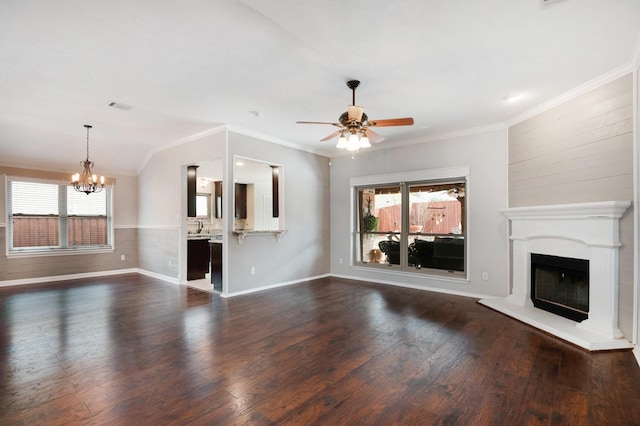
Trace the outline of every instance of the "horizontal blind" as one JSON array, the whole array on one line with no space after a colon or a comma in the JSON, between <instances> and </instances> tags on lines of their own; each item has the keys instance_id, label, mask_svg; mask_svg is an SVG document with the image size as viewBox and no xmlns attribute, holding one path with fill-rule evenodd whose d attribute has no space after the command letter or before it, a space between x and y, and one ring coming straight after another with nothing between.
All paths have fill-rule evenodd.
<instances>
[{"instance_id":1,"label":"horizontal blind","mask_svg":"<svg viewBox=\"0 0 640 426\"><path fill-rule=\"evenodd\" d=\"M111 188L106 188L98 193L88 194L77 192L70 185L9 178L7 188L8 198L7 208L9 218L8 235L10 243L10 250L21 251L97 247L109 247L111 243Z\"/></svg>"}]
</instances>

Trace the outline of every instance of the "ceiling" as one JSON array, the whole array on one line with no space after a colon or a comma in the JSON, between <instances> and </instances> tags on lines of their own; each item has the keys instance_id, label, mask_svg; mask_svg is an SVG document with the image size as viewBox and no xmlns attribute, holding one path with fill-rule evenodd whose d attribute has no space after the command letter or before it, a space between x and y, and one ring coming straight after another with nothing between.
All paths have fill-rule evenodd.
<instances>
[{"instance_id":1,"label":"ceiling","mask_svg":"<svg viewBox=\"0 0 640 426\"><path fill-rule=\"evenodd\" d=\"M479 2L464 0L301 0L71 1L2 0L0 10L0 162L76 172L86 153L86 124L92 124L89 153L98 173L136 174L152 152L224 126L291 144L329 156L336 155L335 141L318 141L336 129L328 125L299 125L295 121L335 121L352 101L346 80L361 80L355 99L371 119L414 116L415 126L376 129L385 139L379 146L390 147L440 134L502 123L614 69L630 68L638 51L640 2L636 0L554 0L544 7L541 0L490 0ZM112 101L129 110L107 106Z\"/></svg>"}]
</instances>

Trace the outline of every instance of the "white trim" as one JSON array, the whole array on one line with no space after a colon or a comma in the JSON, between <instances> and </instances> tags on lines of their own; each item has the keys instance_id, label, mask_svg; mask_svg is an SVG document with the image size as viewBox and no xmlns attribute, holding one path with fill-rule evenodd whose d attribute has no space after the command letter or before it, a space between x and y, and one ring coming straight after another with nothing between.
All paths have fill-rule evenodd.
<instances>
[{"instance_id":1,"label":"white trim","mask_svg":"<svg viewBox=\"0 0 640 426\"><path fill-rule=\"evenodd\" d=\"M131 273L142 272L136 268L129 268L127 269L123 269L91 272L87 273L81 273L41 277L37 277L20 279L0 281L0 287L3 287L19 285L44 283L78 279L125 274Z\"/></svg>"},{"instance_id":2,"label":"white trim","mask_svg":"<svg viewBox=\"0 0 640 426\"><path fill-rule=\"evenodd\" d=\"M463 177L469 179L469 166L460 166L456 167L452 167L394 173L379 175L350 177L350 185L352 189L356 186L367 185L385 184L399 182L430 180L457 178Z\"/></svg>"},{"instance_id":3,"label":"white trim","mask_svg":"<svg viewBox=\"0 0 640 426\"><path fill-rule=\"evenodd\" d=\"M632 352L635 357L639 367L640 367L640 346L636 345L635 345Z\"/></svg>"},{"instance_id":4,"label":"white trim","mask_svg":"<svg viewBox=\"0 0 640 426\"><path fill-rule=\"evenodd\" d=\"M249 294L261 291L287 286L298 284L314 280L330 277L332 275L328 273L324 274L305 278L289 281L272 284L265 286L240 291L231 293L221 293L219 297L228 298Z\"/></svg>"},{"instance_id":5,"label":"white trim","mask_svg":"<svg viewBox=\"0 0 640 426\"><path fill-rule=\"evenodd\" d=\"M629 63L612 70L574 88L565 92L558 96L540 104L517 116L513 117L505 122L506 127L510 127L540 114L546 111L563 104L577 97L613 81L634 71Z\"/></svg>"},{"instance_id":6,"label":"white trim","mask_svg":"<svg viewBox=\"0 0 640 426\"><path fill-rule=\"evenodd\" d=\"M232 125L227 125L226 127L228 131L234 133L262 140L268 142L284 146L298 150L326 157L330 157L327 153L307 146L303 146L293 143L281 139L243 128Z\"/></svg>"},{"instance_id":7,"label":"white trim","mask_svg":"<svg viewBox=\"0 0 640 426\"><path fill-rule=\"evenodd\" d=\"M631 66L636 72L639 66L640 68L640 31L639 31L637 36L635 48L632 53L631 58Z\"/></svg>"},{"instance_id":8,"label":"white trim","mask_svg":"<svg viewBox=\"0 0 640 426\"><path fill-rule=\"evenodd\" d=\"M151 150L145 156L136 169L136 175L140 175L140 174L154 155L159 152L191 142L225 131L226 131L226 127L223 125L219 125L212 128L198 133L175 140Z\"/></svg>"},{"instance_id":9,"label":"white trim","mask_svg":"<svg viewBox=\"0 0 640 426\"><path fill-rule=\"evenodd\" d=\"M154 278L168 282L174 284L180 285L180 282L178 278L174 277L172 277L146 270L138 268L135 268L135 272Z\"/></svg>"},{"instance_id":10,"label":"white trim","mask_svg":"<svg viewBox=\"0 0 640 426\"><path fill-rule=\"evenodd\" d=\"M413 289L418 290L428 291L445 294L467 297L475 298L479 299L488 296L485 294L475 293L444 288L419 285L396 281L384 280L368 277L365 278L361 277L355 277L347 275L335 274L331 274L332 277L362 282L371 282L380 284ZM454 280L459 284L461 280ZM453 279L449 281L454 281Z\"/></svg>"},{"instance_id":11,"label":"white trim","mask_svg":"<svg viewBox=\"0 0 640 426\"><path fill-rule=\"evenodd\" d=\"M640 271L637 270L640 266L640 234L639 230L640 222L640 210L637 205L640 199L639 186L640 175L638 154L639 156L639 143L640 145L639 125L638 121L640 116L638 93L640 89L638 82L639 75L638 68L638 60L640 60L640 36L636 47L635 66L632 85L633 89L632 99L633 97L633 128L632 133L633 137L632 141L633 153L633 180L632 184L633 190L633 219L634 225L633 242L634 246L633 259L633 277L632 329L631 341L638 346L640 339L640 287Z\"/></svg>"},{"instance_id":12,"label":"white trim","mask_svg":"<svg viewBox=\"0 0 640 426\"><path fill-rule=\"evenodd\" d=\"M181 229L180 225L137 225L138 230L139 229L174 229L179 230Z\"/></svg>"},{"instance_id":13,"label":"white trim","mask_svg":"<svg viewBox=\"0 0 640 426\"><path fill-rule=\"evenodd\" d=\"M394 141L392 145L378 144L372 145L372 148L367 148L367 151L375 151L387 149L392 149L432 142L440 141L474 135L504 130L509 127L504 123L494 123L488 125L440 133L431 135L427 135L412 139ZM330 157L354 156L353 152L344 150L339 151Z\"/></svg>"}]
</instances>

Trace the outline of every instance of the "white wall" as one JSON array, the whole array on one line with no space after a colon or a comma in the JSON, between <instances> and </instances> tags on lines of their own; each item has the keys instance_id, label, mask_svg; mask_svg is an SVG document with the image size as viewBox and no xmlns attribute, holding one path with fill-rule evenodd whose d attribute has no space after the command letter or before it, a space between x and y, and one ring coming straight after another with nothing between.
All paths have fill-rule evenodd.
<instances>
[{"instance_id":1,"label":"white wall","mask_svg":"<svg viewBox=\"0 0 640 426\"><path fill-rule=\"evenodd\" d=\"M331 174L331 272L335 275L351 278L405 285L413 287L465 294L506 296L508 292L508 241L507 220L501 215L500 210L507 207L507 129L429 142L399 148L360 152L353 159L349 156L332 158ZM349 179L355 176L367 176L462 166L469 166L469 175L467 199L467 230L469 282L462 282L416 274L402 274L352 267L350 250L353 219L350 208L352 201ZM482 280L482 272L487 272L489 277L486 281Z\"/></svg>"},{"instance_id":2,"label":"white wall","mask_svg":"<svg viewBox=\"0 0 640 426\"><path fill-rule=\"evenodd\" d=\"M138 210L139 234L139 260L141 268L182 282L186 278L186 166L206 161L212 161L224 156L226 140L226 131L222 128L220 131L198 139L157 152L151 157L139 174L138 181L139 206Z\"/></svg>"}]
</instances>

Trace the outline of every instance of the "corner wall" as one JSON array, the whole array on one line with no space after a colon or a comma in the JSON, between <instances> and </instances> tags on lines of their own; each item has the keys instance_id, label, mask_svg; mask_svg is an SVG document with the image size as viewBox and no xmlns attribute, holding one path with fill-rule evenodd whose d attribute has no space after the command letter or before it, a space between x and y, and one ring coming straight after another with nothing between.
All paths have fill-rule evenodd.
<instances>
[{"instance_id":1,"label":"corner wall","mask_svg":"<svg viewBox=\"0 0 640 426\"><path fill-rule=\"evenodd\" d=\"M224 290L225 294L235 294L303 280L329 274L330 223L329 188L329 158L295 149L236 132L229 132L227 159L230 179L225 182L225 189L228 194L233 194L233 156L236 155L283 166L281 178L284 182L284 212L286 232L279 242L273 234L247 236L242 245L231 231L233 220L227 220L229 228L224 241L226 248L224 254L226 258L224 279L226 283ZM234 218L233 196L229 195L225 210L226 218ZM255 268L255 273L251 275L251 268Z\"/></svg>"},{"instance_id":2,"label":"corner wall","mask_svg":"<svg viewBox=\"0 0 640 426\"><path fill-rule=\"evenodd\" d=\"M633 200L633 86L632 75L628 74L517 124L509 127L509 207L620 200ZM627 338L631 339L633 327L634 271L634 205L623 216L620 222L620 236L621 242L619 276L619 326Z\"/></svg>"}]
</instances>

